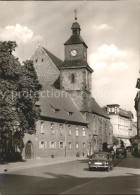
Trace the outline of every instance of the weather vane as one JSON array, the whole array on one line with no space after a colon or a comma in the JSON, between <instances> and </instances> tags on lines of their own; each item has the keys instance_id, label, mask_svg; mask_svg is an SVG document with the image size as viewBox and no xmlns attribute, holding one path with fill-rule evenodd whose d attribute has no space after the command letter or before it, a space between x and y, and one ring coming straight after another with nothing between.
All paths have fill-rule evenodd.
<instances>
[{"instance_id":1,"label":"weather vane","mask_svg":"<svg viewBox=\"0 0 140 195\"><path fill-rule=\"evenodd\" d=\"M78 12L76 8L74 11L75 15L75 20L77 20L77 16Z\"/></svg>"}]
</instances>

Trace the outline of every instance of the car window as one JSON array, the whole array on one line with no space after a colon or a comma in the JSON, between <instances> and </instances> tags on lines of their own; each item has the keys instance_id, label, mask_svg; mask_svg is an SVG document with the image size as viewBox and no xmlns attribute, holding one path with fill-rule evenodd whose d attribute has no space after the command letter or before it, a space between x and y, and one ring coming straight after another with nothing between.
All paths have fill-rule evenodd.
<instances>
[{"instance_id":1,"label":"car window","mask_svg":"<svg viewBox=\"0 0 140 195\"><path fill-rule=\"evenodd\" d=\"M94 153L93 158L101 158L108 159L108 155L106 154L95 154Z\"/></svg>"}]
</instances>

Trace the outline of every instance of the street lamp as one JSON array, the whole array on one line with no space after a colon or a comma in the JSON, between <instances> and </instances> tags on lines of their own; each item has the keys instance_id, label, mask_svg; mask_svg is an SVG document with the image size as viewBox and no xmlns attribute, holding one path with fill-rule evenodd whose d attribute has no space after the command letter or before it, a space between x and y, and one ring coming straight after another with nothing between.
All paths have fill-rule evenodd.
<instances>
[{"instance_id":1,"label":"street lamp","mask_svg":"<svg viewBox=\"0 0 140 195\"><path fill-rule=\"evenodd\" d=\"M67 153L66 148L66 140L67 142L66 137L66 125L68 121L67 120L64 124L65 138L64 136L65 140L65 158L66 156L66 151Z\"/></svg>"}]
</instances>

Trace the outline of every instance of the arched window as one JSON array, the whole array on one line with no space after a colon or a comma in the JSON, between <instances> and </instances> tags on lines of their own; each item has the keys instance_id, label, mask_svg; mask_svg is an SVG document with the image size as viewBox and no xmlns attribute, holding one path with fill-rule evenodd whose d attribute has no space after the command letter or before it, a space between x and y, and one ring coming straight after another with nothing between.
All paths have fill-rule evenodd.
<instances>
[{"instance_id":1,"label":"arched window","mask_svg":"<svg viewBox=\"0 0 140 195\"><path fill-rule=\"evenodd\" d=\"M73 73L71 76L71 82L74 83L75 83L75 75Z\"/></svg>"}]
</instances>

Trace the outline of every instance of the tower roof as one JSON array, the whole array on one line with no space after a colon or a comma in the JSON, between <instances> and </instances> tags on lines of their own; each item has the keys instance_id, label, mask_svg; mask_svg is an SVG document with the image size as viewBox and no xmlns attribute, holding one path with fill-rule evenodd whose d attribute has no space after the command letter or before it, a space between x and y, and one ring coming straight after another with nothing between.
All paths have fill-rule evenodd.
<instances>
[{"instance_id":1,"label":"tower roof","mask_svg":"<svg viewBox=\"0 0 140 195\"><path fill-rule=\"evenodd\" d=\"M77 34L73 34L68 40L68 41L65 42L64 45L79 44L83 44L87 49L88 47L83 40L81 36Z\"/></svg>"},{"instance_id":2,"label":"tower roof","mask_svg":"<svg viewBox=\"0 0 140 195\"><path fill-rule=\"evenodd\" d=\"M80 26L78 22L74 22L72 25L71 29L80 29L81 30Z\"/></svg>"},{"instance_id":3,"label":"tower roof","mask_svg":"<svg viewBox=\"0 0 140 195\"><path fill-rule=\"evenodd\" d=\"M77 60L69 61L65 60L61 66L60 65L59 69L65 69L80 68L86 68L91 72L93 72L92 68L88 65L87 61L83 60Z\"/></svg>"}]
</instances>

